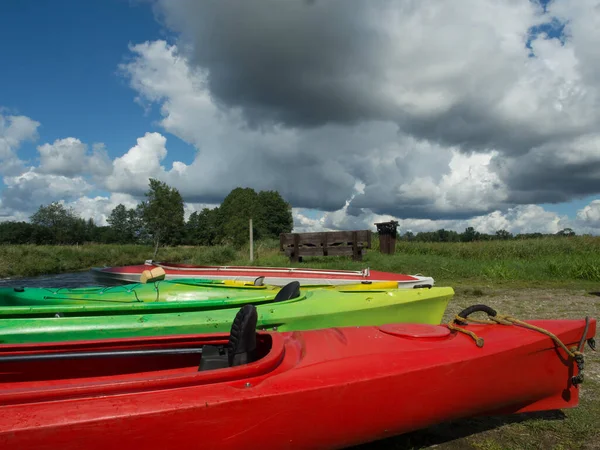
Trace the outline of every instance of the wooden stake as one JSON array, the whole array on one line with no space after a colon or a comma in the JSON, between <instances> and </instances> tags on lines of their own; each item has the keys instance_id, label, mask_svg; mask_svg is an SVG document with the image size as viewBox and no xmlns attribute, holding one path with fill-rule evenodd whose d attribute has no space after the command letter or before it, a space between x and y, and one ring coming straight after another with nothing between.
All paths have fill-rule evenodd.
<instances>
[{"instance_id":1,"label":"wooden stake","mask_svg":"<svg viewBox=\"0 0 600 450\"><path fill-rule=\"evenodd\" d=\"M250 244L250 261L253 261L253 235L252 218L250 218L249 221L249 226Z\"/></svg>"}]
</instances>

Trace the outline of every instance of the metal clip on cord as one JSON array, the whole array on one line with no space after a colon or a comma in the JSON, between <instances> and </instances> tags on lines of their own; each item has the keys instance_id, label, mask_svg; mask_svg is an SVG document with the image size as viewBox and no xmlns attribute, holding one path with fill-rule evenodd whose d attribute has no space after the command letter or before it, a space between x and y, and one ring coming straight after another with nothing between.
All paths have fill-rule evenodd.
<instances>
[{"instance_id":1,"label":"metal clip on cord","mask_svg":"<svg viewBox=\"0 0 600 450\"><path fill-rule=\"evenodd\" d=\"M591 350L595 352L596 350L596 343L595 338L591 337L593 338L588 339L587 342Z\"/></svg>"}]
</instances>

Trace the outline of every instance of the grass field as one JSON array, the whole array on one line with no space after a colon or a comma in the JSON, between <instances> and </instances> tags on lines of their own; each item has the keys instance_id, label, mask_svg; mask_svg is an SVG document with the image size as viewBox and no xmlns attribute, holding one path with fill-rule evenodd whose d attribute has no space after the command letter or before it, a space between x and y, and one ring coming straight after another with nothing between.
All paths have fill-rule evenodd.
<instances>
[{"instance_id":1,"label":"grass field","mask_svg":"<svg viewBox=\"0 0 600 450\"><path fill-rule=\"evenodd\" d=\"M356 269L367 267L377 270L407 273L420 273L434 277L438 283L456 285L501 284L525 286L578 285L600 282L600 237L574 237L570 238L551 238L517 241L488 241L465 243L429 243L397 242L395 255L381 255L378 250L378 241L374 238L374 248L367 252L363 261L356 262L346 257L314 257L296 265L323 268ZM84 270L94 266L136 264L152 257L152 248L148 246L128 245L34 246L23 245L19 246L0 246L0 277L30 276ZM227 246L211 247L168 247L159 249L158 260L199 264L250 264L248 248L237 250ZM280 254L277 241L260 241L254 244L255 264L281 266L290 264L287 258Z\"/></svg>"},{"instance_id":2,"label":"grass field","mask_svg":"<svg viewBox=\"0 0 600 450\"><path fill-rule=\"evenodd\" d=\"M350 269L370 269L432 276L438 285L455 287L456 295L446 313L445 321L465 307L475 303L484 303L504 314L509 314L521 319L542 318L582 318L588 315L600 319L600 297L592 292L600 292L600 237L574 237L561 239L551 238L533 240L460 243L414 243L398 242L395 255L383 255L378 252L377 240L362 262L354 262L347 258L308 258L297 266ZM416 432L360 446L355 450L404 449L462 449L497 450L542 449L569 450L600 449L600 356L586 348L586 379L582 386L580 404L576 409L547 413L473 419L444 424ZM152 257L152 248L143 246L86 245L77 247L23 246L0 246L0 277L15 276L29 276L89 269L93 266L135 264ZM201 264L250 264L248 248L237 251L230 247L193 248L192 247L160 248L157 260ZM290 266L288 259L279 254L277 241L256 242L254 265Z\"/></svg>"}]
</instances>

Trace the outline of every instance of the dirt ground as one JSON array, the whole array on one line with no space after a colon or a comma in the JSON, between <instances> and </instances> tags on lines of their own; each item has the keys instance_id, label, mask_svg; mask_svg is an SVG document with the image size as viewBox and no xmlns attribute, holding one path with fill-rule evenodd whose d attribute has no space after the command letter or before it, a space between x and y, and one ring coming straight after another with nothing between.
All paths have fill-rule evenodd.
<instances>
[{"instance_id":1,"label":"dirt ground","mask_svg":"<svg viewBox=\"0 0 600 450\"><path fill-rule=\"evenodd\" d=\"M397 449L436 449L443 450L474 449L491 450L508 449L512 450L523 449L570 449L600 449L600 352L593 353L586 344L585 382L582 386L579 407L565 412L557 411L497 417L489 417L457 421L438 425L419 431L355 447L354 450ZM484 304L493 308L500 314L506 314L521 319L543 319L568 318L579 319L588 316L600 319L600 293L593 290L522 288L482 288L462 287L455 289L456 295L449 305L444 318L445 323L463 309L474 304Z\"/></svg>"}]
</instances>

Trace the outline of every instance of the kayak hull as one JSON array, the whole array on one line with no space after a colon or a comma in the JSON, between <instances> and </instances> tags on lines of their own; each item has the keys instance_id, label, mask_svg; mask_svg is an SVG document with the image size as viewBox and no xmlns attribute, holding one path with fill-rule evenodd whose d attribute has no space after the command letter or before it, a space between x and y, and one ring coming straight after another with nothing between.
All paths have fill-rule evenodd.
<instances>
[{"instance_id":1,"label":"kayak hull","mask_svg":"<svg viewBox=\"0 0 600 450\"><path fill-rule=\"evenodd\" d=\"M571 377L578 373L576 365L548 336L516 326L484 325L467 326L486 341L480 349L468 335L450 333L443 325L415 329L410 325L393 324L381 327L344 328L283 333L259 333L262 343L269 347L264 357L247 365L204 372L197 370L199 356L168 365L166 357L154 359L158 367L150 369L140 361L141 372L112 360L96 366L100 376L82 373L89 361L64 363L63 370L71 376L63 379L57 364L15 364L0 374L0 402L4 408L0 420L0 448L5 449L78 449L135 448L156 449L173 448L240 449L320 449L341 448L416 430L444 421L495 413L512 413L577 407L581 386L572 386ZM0 356L122 348L165 348L225 341L227 336L197 336L17 346L0 346ZM584 320L542 320L529 322L553 332L569 347L578 344L584 332ZM586 337L594 336L597 322L592 318Z\"/></svg>"},{"instance_id":2,"label":"kayak hull","mask_svg":"<svg viewBox=\"0 0 600 450\"><path fill-rule=\"evenodd\" d=\"M138 282L144 270L160 267L165 271L165 279L173 279L194 277L218 280L234 280L250 282L260 276L265 276L264 283L277 286L283 286L293 281L299 281L302 286L340 285L359 283L363 281L379 282L384 281L398 281L398 288L413 288L417 286L434 286L434 278L417 275L408 275L395 273L366 270L359 271L281 267L237 266L207 266L191 265L163 262L153 262L149 259L145 264L131 266L92 268L91 273L94 279L101 284L108 285L114 285Z\"/></svg>"},{"instance_id":3,"label":"kayak hull","mask_svg":"<svg viewBox=\"0 0 600 450\"><path fill-rule=\"evenodd\" d=\"M30 306L12 306L0 308L0 343L49 342L65 340L116 338L221 332L227 332L240 306L246 303L254 303L258 312L258 328L266 330L293 331L335 327L378 325L389 322L409 322L429 324L439 324L446 308L455 293L451 287L438 287L427 289L388 289L369 291L340 291L327 288L301 290L300 297L278 302L262 299L216 299L212 301L141 302L118 304L113 302L106 304Z\"/></svg>"}]
</instances>

